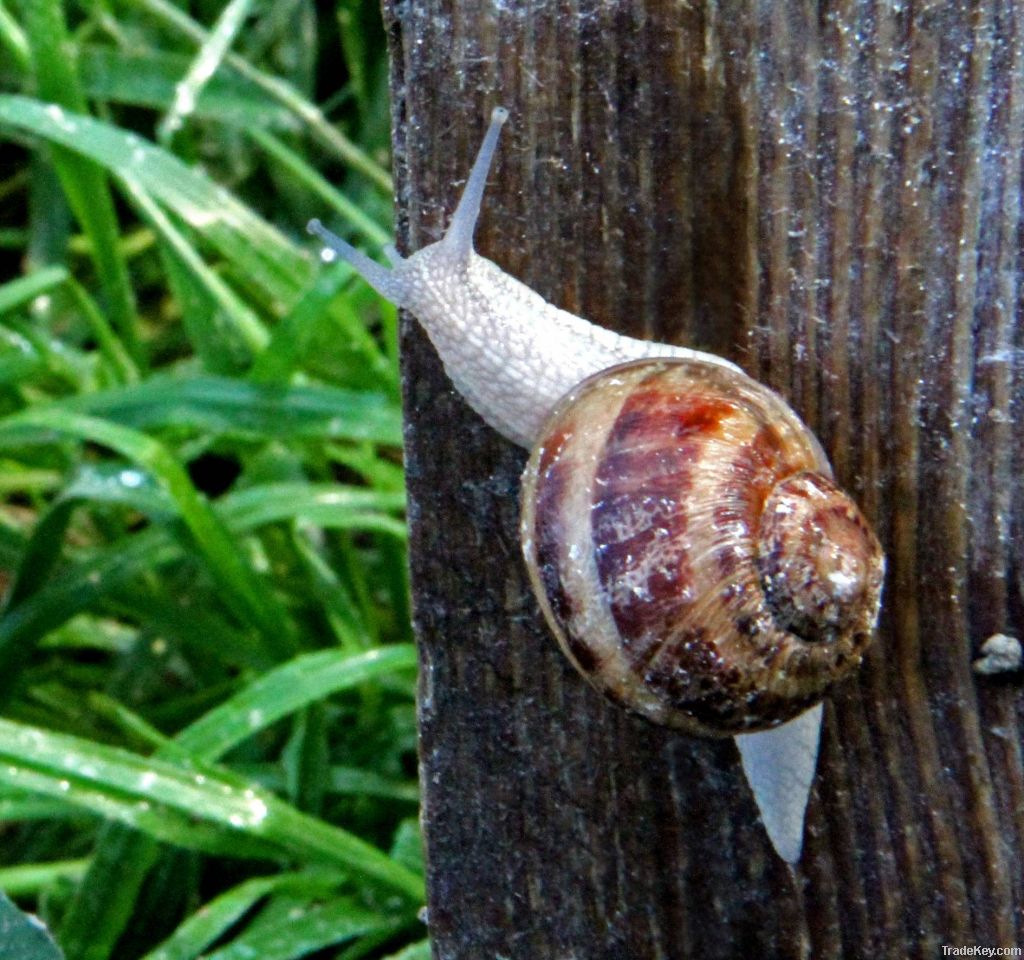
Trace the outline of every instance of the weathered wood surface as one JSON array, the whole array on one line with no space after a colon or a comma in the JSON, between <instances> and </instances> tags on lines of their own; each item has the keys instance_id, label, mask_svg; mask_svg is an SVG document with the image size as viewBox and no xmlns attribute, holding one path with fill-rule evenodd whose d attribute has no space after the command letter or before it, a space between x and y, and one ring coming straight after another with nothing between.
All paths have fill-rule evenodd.
<instances>
[{"instance_id":1,"label":"weathered wood surface","mask_svg":"<svg viewBox=\"0 0 1024 960\"><path fill-rule=\"evenodd\" d=\"M408 320L403 340L416 623L423 657L420 722L431 929L438 958L550 960L770 957L938 957L941 945L1024 945L1024 797L1021 674L981 680L970 668L982 640L994 632L1024 633L1024 355L1021 170L1024 153L1024 5L1006 0L957 3L598 0L479 2L384 0L391 45L400 245L412 250L439 236L493 105L511 109L478 243L482 251L561 306L623 331L704 347L727 355L786 396L819 434L842 481L876 522L890 561L881 636L859 676L830 700L802 863L792 875L769 848L731 742L698 741L648 726L607 705L574 674L545 632L523 574L516 536L518 474L525 456L487 428L454 394L423 334Z\"/></svg>"}]
</instances>

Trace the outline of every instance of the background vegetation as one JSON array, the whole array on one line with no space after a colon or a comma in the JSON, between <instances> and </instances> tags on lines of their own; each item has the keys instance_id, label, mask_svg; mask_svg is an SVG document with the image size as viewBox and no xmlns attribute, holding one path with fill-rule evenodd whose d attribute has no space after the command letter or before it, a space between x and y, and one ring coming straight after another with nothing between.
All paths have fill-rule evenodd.
<instances>
[{"instance_id":1,"label":"background vegetation","mask_svg":"<svg viewBox=\"0 0 1024 960\"><path fill-rule=\"evenodd\" d=\"M302 226L315 215L371 250L387 240L391 206L384 52L377 4L360 0L0 0L0 568L5 578L0 637L0 886L20 907L40 914L69 960L333 957L426 957L415 781L414 664L407 596L395 315L339 264L318 265ZM0 898L0 957L51 957L56 949Z\"/></svg>"}]
</instances>

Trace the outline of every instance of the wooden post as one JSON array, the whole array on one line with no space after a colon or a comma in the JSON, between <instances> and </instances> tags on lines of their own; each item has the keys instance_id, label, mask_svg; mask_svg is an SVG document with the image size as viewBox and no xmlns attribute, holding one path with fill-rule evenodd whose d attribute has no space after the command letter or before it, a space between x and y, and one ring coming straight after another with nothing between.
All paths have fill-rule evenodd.
<instances>
[{"instance_id":1,"label":"wooden post","mask_svg":"<svg viewBox=\"0 0 1024 960\"><path fill-rule=\"evenodd\" d=\"M944 945L1024 945L1024 803L1021 672L981 679L970 666L990 633L1024 633L1024 355L1021 170L1024 153L1024 5L1007 0L966 3L599 0L384 0L391 46L400 247L413 250L439 237L494 104L512 111L486 201L479 249L557 304L624 332L699 346L726 355L786 396L822 439L841 481L875 522L889 559L881 635L859 675L829 701L802 862L792 873L770 849L731 741L702 741L652 727L605 703L572 671L545 630L523 573L516 533L518 476L525 456L485 426L454 393L423 333L407 318L403 342L415 613L422 660L420 731L431 936L442 960L624 960L757 957L939 957Z\"/></svg>"}]
</instances>

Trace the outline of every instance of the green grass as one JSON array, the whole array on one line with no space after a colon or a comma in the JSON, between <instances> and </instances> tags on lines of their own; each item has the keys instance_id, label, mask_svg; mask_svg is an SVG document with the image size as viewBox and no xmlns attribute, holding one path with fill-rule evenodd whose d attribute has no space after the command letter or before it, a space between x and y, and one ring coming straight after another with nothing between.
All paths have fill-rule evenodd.
<instances>
[{"instance_id":1,"label":"green grass","mask_svg":"<svg viewBox=\"0 0 1024 960\"><path fill-rule=\"evenodd\" d=\"M376 2L293 0L0 0L0 714L0 891L0 924L27 960L145 960L427 957L415 773L415 657L409 623L395 312L359 284L345 265L321 266L303 225L315 215L372 251L388 239L391 213L384 45ZM15 908L40 915L55 944Z\"/></svg>"}]
</instances>

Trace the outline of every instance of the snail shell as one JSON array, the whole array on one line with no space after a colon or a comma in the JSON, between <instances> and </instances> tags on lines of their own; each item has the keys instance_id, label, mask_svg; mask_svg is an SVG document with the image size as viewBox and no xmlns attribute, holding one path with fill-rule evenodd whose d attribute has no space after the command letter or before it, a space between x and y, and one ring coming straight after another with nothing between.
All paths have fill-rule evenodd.
<instances>
[{"instance_id":1,"label":"snail shell","mask_svg":"<svg viewBox=\"0 0 1024 960\"><path fill-rule=\"evenodd\" d=\"M690 359L654 359L626 363L592 376L567 395L551 415L525 469L522 488L522 542L530 577L548 623L571 662L606 696L653 721L705 735L730 735L777 726L819 701L835 682L855 669L870 641L880 602L884 559L878 542L855 503L832 483L830 468L815 438L778 395L735 370Z\"/></svg>"}]
</instances>

